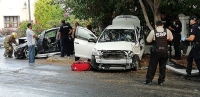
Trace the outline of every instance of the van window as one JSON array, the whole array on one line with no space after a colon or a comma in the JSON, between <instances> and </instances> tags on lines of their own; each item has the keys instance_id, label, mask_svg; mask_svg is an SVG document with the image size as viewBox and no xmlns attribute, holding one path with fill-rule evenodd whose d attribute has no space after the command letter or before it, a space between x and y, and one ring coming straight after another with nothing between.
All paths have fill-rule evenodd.
<instances>
[{"instance_id":1,"label":"van window","mask_svg":"<svg viewBox=\"0 0 200 97\"><path fill-rule=\"evenodd\" d=\"M121 41L134 42L136 40L135 31L134 29L106 29L100 37L99 40L99 42L106 42Z\"/></svg>"}]
</instances>

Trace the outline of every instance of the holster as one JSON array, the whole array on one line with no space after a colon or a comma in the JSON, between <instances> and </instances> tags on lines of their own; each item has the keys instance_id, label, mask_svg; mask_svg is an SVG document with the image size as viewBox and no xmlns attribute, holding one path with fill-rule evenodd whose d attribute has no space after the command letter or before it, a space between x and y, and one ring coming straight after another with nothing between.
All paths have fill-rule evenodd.
<instances>
[{"instance_id":1,"label":"holster","mask_svg":"<svg viewBox=\"0 0 200 97\"><path fill-rule=\"evenodd\" d=\"M155 52L157 48L155 46L151 46L153 47L150 47L150 52Z\"/></svg>"}]
</instances>

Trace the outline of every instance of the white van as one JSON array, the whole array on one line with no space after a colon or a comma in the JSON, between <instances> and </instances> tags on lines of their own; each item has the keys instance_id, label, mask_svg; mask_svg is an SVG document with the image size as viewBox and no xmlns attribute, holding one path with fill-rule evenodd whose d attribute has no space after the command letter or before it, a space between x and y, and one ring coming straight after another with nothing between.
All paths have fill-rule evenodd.
<instances>
[{"instance_id":1,"label":"white van","mask_svg":"<svg viewBox=\"0 0 200 97\"><path fill-rule=\"evenodd\" d=\"M99 69L110 70L117 70L122 69L124 70L129 69L133 69L137 70L140 66L140 61L142 56L144 52L144 47L145 45L143 37L141 37L140 30L140 21L137 16L127 15L120 15L113 19L112 24L112 25L107 26L98 39L91 31L87 29L82 27L78 27L76 31L76 37L74 42L75 50L75 57L79 57L91 59L91 65L94 69L101 70Z\"/></svg>"}]
</instances>

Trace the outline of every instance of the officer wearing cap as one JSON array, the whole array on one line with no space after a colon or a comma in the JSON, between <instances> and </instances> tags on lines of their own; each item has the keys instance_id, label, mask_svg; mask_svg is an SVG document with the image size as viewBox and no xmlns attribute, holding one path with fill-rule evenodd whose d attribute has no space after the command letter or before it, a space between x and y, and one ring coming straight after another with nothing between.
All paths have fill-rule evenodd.
<instances>
[{"instance_id":1,"label":"officer wearing cap","mask_svg":"<svg viewBox=\"0 0 200 97\"><path fill-rule=\"evenodd\" d=\"M181 34L180 34L182 30L182 23L180 21L178 16L175 16L174 19L174 23L171 27L170 25L169 28L172 32L174 38L173 39L174 48L175 52L175 55L173 59L178 60L182 59L181 58L181 52L179 46L180 46Z\"/></svg>"},{"instance_id":2,"label":"officer wearing cap","mask_svg":"<svg viewBox=\"0 0 200 97\"><path fill-rule=\"evenodd\" d=\"M190 78L191 73L192 69L193 58L195 62L198 69L199 71L200 69L200 34L198 26L199 26L198 23L198 17L196 16L191 16L190 21L191 29L190 27L189 37L185 38L187 37L183 35L181 39L182 41L186 41L184 40L192 42L192 48L187 58L187 62L188 61L186 73L188 73L183 77L186 79L190 79ZM199 74L200 76L200 71Z\"/></svg>"},{"instance_id":3,"label":"officer wearing cap","mask_svg":"<svg viewBox=\"0 0 200 97\"><path fill-rule=\"evenodd\" d=\"M153 46L151 50L151 52L149 64L148 69L146 76L146 81L142 83L145 84L151 84L154 77L156 70L158 62L159 64L159 72L160 72L158 80L158 85L163 85L164 80L165 82L166 65L168 58L168 52L167 54L168 48L168 41L172 41L173 37L171 31L165 28L163 28L163 23L161 21L157 21L155 27L156 29L151 31L148 36L146 40L147 40L148 44L149 43L153 42Z\"/></svg>"},{"instance_id":4,"label":"officer wearing cap","mask_svg":"<svg viewBox=\"0 0 200 97\"><path fill-rule=\"evenodd\" d=\"M3 56L7 58L8 56L8 58L12 58L13 50L12 42L13 43L16 45L18 45L17 41L16 43L17 34L18 33L14 32L10 35L6 36L6 38L4 40L4 45L5 51Z\"/></svg>"},{"instance_id":5,"label":"officer wearing cap","mask_svg":"<svg viewBox=\"0 0 200 97\"><path fill-rule=\"evenodd\" d=\"M69 35L72 31L72 27L68 24L65 23L65 20L63 20L61 21L62 25L60 27L59 31L59 35L58 33L60 40L61 52L61 56L59 57L64 57L66 53L67 50L67 53L68 59L70 55L70 51L69 48L70 50L69 45Z\"/></svg>"}]
</instances>

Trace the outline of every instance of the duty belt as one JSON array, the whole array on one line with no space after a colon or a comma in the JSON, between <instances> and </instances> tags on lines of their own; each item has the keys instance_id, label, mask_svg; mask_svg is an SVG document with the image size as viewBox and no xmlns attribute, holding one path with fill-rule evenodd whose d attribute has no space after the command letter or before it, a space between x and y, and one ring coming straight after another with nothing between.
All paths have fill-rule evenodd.
<instances>
[{"instance_id":1,"label":"duty belt","mask_svg":"<svg viewBox=\"0 0 200 97\"><path fill-rule=\"evenodd\" d=\"M200 45L200 42L192 42L193 45Z\"/></svg>"},{"instance_id":2,"label":"duty belt","mask_svg":"<svg viewBox=\"0 0 200 97\"><path fill-rule=\"evenodd\" d=\"M156 48L161 50L162 49L167 49L167 47L156 47Z\"/></svg>"}]
</instances>

